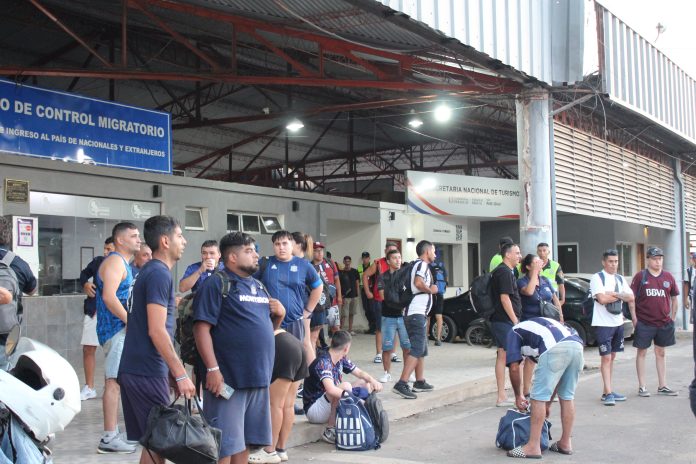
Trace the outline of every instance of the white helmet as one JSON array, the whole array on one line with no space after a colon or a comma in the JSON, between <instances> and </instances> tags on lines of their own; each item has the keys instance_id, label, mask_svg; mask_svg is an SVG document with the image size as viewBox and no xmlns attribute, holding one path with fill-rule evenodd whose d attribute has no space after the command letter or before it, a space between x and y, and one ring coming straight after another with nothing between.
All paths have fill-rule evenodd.
<instances>
[{"instance_id":1,"label":"white helmet","mask_svg":"<svg viewBox=\"0 0 696 464\"><path fill-rule=\"evenodd\" d=\"M0 401L6 405L39 442L46 442L53 433L63 430L81 409L79 380L72 366L54 350L43 344L24 337L19 340L14 353L9 356L10 372L0 370Z\"/></svg>"}]
</instances>

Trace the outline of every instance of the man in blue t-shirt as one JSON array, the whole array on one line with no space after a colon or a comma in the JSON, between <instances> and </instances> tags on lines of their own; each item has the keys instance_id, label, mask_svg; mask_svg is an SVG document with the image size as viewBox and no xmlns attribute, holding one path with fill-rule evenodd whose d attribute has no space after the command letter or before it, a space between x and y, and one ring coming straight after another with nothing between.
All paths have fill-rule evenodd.
<instances>
[{"instance_id":1,"label":"man in blue t-shirt","mask_svg":"<svg viewBox=\"0 0 696 464\"><path fill-rule=\"evenodd\" d=\"M105 374L105 386L103 398L104 430L98 448L98 453L131 453L135 451L135 446L127 443L121 438L117 425L120 389L117 380L118 372L125 336L125 328L128 314L126 309L133 278L129 263L135 253L139 250L141 242L140 234L136 226L129 222L122 222L115 225L112 231L115 251L108 255L99 267L95 280L96 286L97 318L97 337L104 350L105 358L104 368Z\"/></svg>"},{"instance_id":2,"label":"man in blue t-shirt","mask_svg":"<svg viewBox=\"0 0 696 464\"><path fill-rule=\"evenodd\" d=\"M210 425L222 431L219 456L222 463L230 456L229 462L247 462L250 444L264 446L272 444L272 436L269 389L275 356L274 323L278 326L286 313L278 299L271 298L262 283L251 276L258 270L258 254L255 249L255 240L248 234L237 232L226 235L220 240L224 269L203 283L194 297L194 334L199 353L207 371L204 395L204 414ZM223 296L223 281L229 278L229 291Z\"/></svg>"},{"instance_id":3,"label":"man in blue t-shirt","mask_svg":"<svg viewBox=\"0 0 696 464\"><path fill-rule=\"evenodd\" d=\"M348 357L351 345L352 338L346 330L340 330L333 335L329 349L321 353L311 364L309 368L309 377L304 381L303 402L304 409L309 423L327 424L321 438L331 444L335 443L336 408L344 391L360 393L359 395L382 391L382 384L365 372L360 370ZM359 380L352 383L344 382L342 377L343 373L355 375Z\"/></svg>"},{"instance_id":4,"label":"man in blue t-shirt","mask_svg":"<svg viewBox=\"0 0 696 464\"><path fill-rule=\"evenodd\" d=\"M313 310L319 301L323 291L323 284L317 272L310 262L306 260L293 255L294 237L289 231L278 231L272 235L275 256L264 259L260 264L260 268L253 276L263 282L271 296L280 300L286 312L282 327L304 343L309 363L316 357L315 349L311 346L310 337L310 321Z\"/></svg>"},{"instance_id":5,"label":"man in blue t-shirt","mask_svg":"<svg viewBox=\"0 0 696 464\"><path fill-rule=\"evenodd\" d=\"M192 264L187 267L179 283L179 292L196 291L205 279L224 267L220 260L220 252L217 240L205 240L201 246L201 261Z\"/></svg>"},{"instance_id":6,"label":"man in blue t-shirt","mask_svg":"<svg viewBox=\"0 0 696 464\"><path fill-rule=\"evenodd\" d=\"M174 286L172 280L171 269L182 256L186 243L177 219L169 216L153 216L145 221L144 236L153 253L153 259L142 268L134 284L129 306L128 326L117 380L121 387L124 417L129 440L140 440L144 434L150 409L155 406L169 404L170 378L179 394L189 398L195 394L195 389L173 347L173 334L175 322ZM140 462L150 462L147 450L143 449ZM165 461L151 451L156 462Z\"/></svg>"}]
</instances>

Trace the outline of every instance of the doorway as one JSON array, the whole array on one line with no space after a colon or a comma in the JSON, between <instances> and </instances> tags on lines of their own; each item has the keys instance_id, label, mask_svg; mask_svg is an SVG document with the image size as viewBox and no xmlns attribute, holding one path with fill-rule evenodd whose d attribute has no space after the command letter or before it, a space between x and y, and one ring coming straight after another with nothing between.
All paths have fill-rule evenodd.
<instances>
[{"instance_id":1,"label":"doorway","mask_svg":"<svg viewBox=\"0 0 696 464\"><path fill-rule=\"evenodd\" d=\"M468 285L470 286L472 281L481 274L481 267L479 261L479 243L467 243L468 263Z\"/></svg>"},{"instance_id":2,"label":"doorway","mask_svg":"<svg viewBox=\"0 0 696 464\"><path fill-rule=\"evenodd\" d=\"M637 244L636 245L636 256L637 260L636 262L637 266L636 269L639 270L645 269L645 246L643 243L639 243Z\"/></svg>"},{"instance_id":3,"label":"doorway","mask_svg":"<svg viewBox=\"0 0 696 464\"><path fill-rule=\"evenodd\" d=\"M579 265L578 260L579 256L578 251L579 245L575 243L558 244L558 261L564 273L578 273Z\"/></svg>"}]
</instances>

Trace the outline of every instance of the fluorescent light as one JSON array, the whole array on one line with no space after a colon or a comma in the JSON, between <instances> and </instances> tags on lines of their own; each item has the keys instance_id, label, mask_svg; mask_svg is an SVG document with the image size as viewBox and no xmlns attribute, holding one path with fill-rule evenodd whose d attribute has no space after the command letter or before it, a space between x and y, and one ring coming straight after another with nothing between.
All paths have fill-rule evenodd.
<instances>
[{"instance_id":1,"label":"fluorescent light","mask_svg":"<svg viewBox=\"0 0 696 464\"><path fill-rule=\"evenodd\" d=\"M299 119L295 118L294 118L286 125L286 129L292 132L296 132L304 127L304 125Z\"/></svg>"},{"instance_id":2,"label":"fluorescent light","mask_svg":"<svg viewBox=\"0 0 696 464\"><path fill-rule=\"evenodd\" d=\"M437 122L447 122L451 118L452 114L452 110L448 105L443 103L436 107L433 114L434 118Z\"/></svg>"}]
</instances>

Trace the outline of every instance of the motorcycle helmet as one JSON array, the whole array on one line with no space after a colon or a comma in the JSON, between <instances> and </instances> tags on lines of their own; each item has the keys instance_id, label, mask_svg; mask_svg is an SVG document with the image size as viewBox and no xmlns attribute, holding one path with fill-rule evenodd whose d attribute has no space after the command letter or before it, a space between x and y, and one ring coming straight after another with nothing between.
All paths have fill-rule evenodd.
<instances>
[{"instance_id":1,"label":"motorcycle helmet","mask_svg":"<svg viewBox=\"0 0 696 464\"><path fill-rule=\"evenodd\" d=\"M64 429L81 409L79 380L72 366L54 350L43 344L27 338L20 338L13 353L9 357L9 371L0 370L0 401L6 405L37 441L46 442L53 433Z\"/></svg>"}]
</instances>

